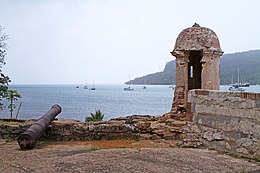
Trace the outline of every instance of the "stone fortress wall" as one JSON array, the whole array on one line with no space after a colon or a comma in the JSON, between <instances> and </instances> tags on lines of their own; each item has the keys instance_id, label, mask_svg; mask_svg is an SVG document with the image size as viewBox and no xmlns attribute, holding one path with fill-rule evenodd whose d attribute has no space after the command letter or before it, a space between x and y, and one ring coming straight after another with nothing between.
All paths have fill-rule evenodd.
<instances>
[{"instance_id":1,"label":"stone fortress wall","mask_svg":"<svg viewBox=\"0 0 260 173\"><path fill-rule=\"evenodd\" d=\"M188 98L188 103L190 107L189 113L192 118L193 122L189 123L189 125L184 128L184 133L186 133L186 139L183 140L188 145L198 145L202 144L219 151L231 153L238 155L241 155L260 158L260 93L232 92L223 92L219 91L198 89L189 91Z\"/></svg>"},{"instance_id":2,"label":"stone fortress wall","mask_svg":"<svg viewBox=\"0 0 260 173\"><path fill-rule=\"evenodd\" d=\"M188 112L180 112L176 115L172 117L167 115L161 116L136 115L118 118L107 121L92 123L88 123L72 120L55 120L47 130L42 139L53 140L100 140L123 139L158 139L179 140L181 146L188 147L203 147L212 148L218 151L232 153L236 155L240 155L253 158L260 158L260 93L232 92L224 92L213 90L195 89L197 90L190 90L188 94ZM28 128L30 124L23 125L19 124L9 125L3 123L0 127L0 138L16 138ZM185 121L185 115L188 119L192 121Z\"/></svg>"},{"instance_id":3,"label":"stone fortress wall","mask_svg":"<svg viewBox=\"0 0 260 173\"><path fill-rule=\"evenodd\" d=\"M129 116L112 119L108 121L96 122L82 122L74 120L56 120L52 122L52 123L46 131L42 139L53 140L100 140L123 139L181 139L181 128L188 123L187 122L170 119L164 116L133 115ZM16 138L34 123L32 122L29 124L24 124L20 123L12 124L0 124L0 138Z\"/></svg>"}]
</instances>

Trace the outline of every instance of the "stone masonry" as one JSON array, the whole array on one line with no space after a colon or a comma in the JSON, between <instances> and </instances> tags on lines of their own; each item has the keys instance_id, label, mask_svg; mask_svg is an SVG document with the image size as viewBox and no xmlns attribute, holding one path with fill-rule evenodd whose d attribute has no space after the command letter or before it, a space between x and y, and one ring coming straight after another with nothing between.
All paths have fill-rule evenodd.
<instances>
[{"instance_id":1,"label":"stone masonry","mask_svg":"<svg viewBox=\"0 0 260 173\"><path fill-rule=\"evenodd\" d=\"M112 119L108 121L96 122L90 123L82 122L74 120L56 120L51 124L42 138L42 139L55 140L99 140L122 139L168 139L179 140L182 138L181 131L182 126L186 124L186 121L181 121L167 118L163 116L134 115L130 116ZM30 124L24 124L20 123L12 124L5 123L0 126L0 138L16 138L28 128L33 122Z\"/></svg>"},{"instance_id":2,"label":"stone masonry","mask_svg":"<svg viewBox=\"0 0 260 173\"><path fill-rule=\"evenodd\" d=\"M191 146L205 145L211 148L213 148L219 151L228 152L238 155L260 158L260 93L232 92L224 92L209 90L190 90L188 101L190 104L190 109L192 116L193 122L189 123L183 130L183 134L185 134L184 145Z\"/></svg>"},{"instance_id":3,"label":"stone masonry","mask_svg":"<svg viewBox=\"0 0 260 173\"><path fill-rule=\"evenodd\" d=\"M183 30L179 35L176 40L174 48L171 54L176 57L176 87L174 95L174 100L172 108L172 112L174 113L179 110L187 110L187 105L188 91L192 89L210 89L215 90L219 89L220 81L220 74L219 69L220 61L220 57L223 53L220 47L220 44L217 36L214 31L210 29L205 27L200 27L196 22L193 26Z\"/></svg>"}]
</instances>

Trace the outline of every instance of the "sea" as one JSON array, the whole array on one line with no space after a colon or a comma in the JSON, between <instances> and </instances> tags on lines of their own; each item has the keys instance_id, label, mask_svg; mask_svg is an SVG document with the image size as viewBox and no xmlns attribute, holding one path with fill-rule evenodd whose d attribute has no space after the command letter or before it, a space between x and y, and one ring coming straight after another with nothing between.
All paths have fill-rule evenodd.
<instances>
[{"instance_id":1,"label":"sea","mask_svg":"<svg viewBox=\"0 0 260 173\"><path fill-rule=\"evenodd\" d=\"M58 115L57 119L72 119L84 121L87 116L90 116L90 113L95 113L96 110L100 110L104 115L104 119L107 120L114 118L137 114L140 115L162 115L165 113L170 111L173 100L173 89L166 85L146 85L147 89L142 89L142 85L132 85L133 91L124 91L123 89L126 85L96 85L96 90L84 89L84 85L79 85L79 89L74 85L11 85L10 88L16 90L21 94L22 98L21 100L15 101L16 107L13 114L16 116L20 102L22 103L18 116L19 119L37 119L49 110L55 103L62 107L62 112ZM246 92L260 92L260 85L252 85L246 89ZM5 109L0 111L0 118L10 118L10 113L6 107ZM229 86L220 86L220 90L224 91L228 91Z\"/></svg>"}]
</instances>

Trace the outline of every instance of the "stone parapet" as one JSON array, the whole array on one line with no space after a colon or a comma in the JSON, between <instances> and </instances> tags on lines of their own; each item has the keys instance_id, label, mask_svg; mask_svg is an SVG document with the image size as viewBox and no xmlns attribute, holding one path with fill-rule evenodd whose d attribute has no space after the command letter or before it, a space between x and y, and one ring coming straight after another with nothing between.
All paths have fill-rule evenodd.
<instances>
[{"instance_id":1,"label":"stone parapet","mask_svg":"<svg viewBox=\"0 0 260 173\"><path fill-rule=\"evenodd\" d=\"M54 120L47 130L42 138L44 139L59 140L93 140L126 139L181 139L181 127L187 123L184 121L180 121L169 118L162 116L135 115L134 115L130 116L112 119L108 121L96 122L90 123L73 120ZM7 123L0 125L0 131L1 135L0 138L16 138L27 129L31 125L25 125L21 124L13 125Z\"/></svg>"},{"instance_id":2,"label":"stone parapet","mask_svg":"<svg viewBox=\"0 0 260 173\"><path fill-rule=\"evenodd\" d=\"M260 104L260 93L232 92L225 92L209 90L190 90L188 96L188 100L190 107L190 112L188 113L192 115L192 122L188 123L184 129L183 127L184 145L190 146L205 145L211 148L213 148L219 151L227 152L239 155L260 158Z\"/></svg>"}]
</instances>

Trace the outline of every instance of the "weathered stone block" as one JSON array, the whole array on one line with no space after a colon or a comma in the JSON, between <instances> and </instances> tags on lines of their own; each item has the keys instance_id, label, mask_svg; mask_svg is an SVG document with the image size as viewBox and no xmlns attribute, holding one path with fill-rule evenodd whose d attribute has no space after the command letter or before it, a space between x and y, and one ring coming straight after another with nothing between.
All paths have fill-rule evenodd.
<instances>
[{"instance_id":1,"label":"weathered stone block","mask_svg":"<svg viewBox=\"0 0 260 173\"><path fill-rule=\"evenodd\" d=\"M151 123L150 127L153 131L153 129L157 129L164 128L166 125L166 123L152 122Z\"/></svg>"},{"instance_id":2,"label":"weathered stone block","mask_svg":"<svg viewBox=\"0 0 260 173\"><path fill-rule=\"evenodd\" d=\"M247 149L243 148L238 148L237 147L236 152L241 153L247 155L249 154L249 151Z\"/></svg>"},{"instance_id":3,"label":"weathered stone block","mask_svg":"<svg viewBox=\"0 0 260 173\"><path fill-rule=\"evenodd\" d=\"M241 138L236 141L237 147L249 147L253 145L253 139L245 138Z\"/></svg>"},{"instance_id":4,"label":"weathered stone block","mask_svg":"<svg viewBox=\"0 0 260 173\"><path fill-rule=\"evenodd\" d=\"M202 132L200 128L195 124L191 127L191 131L195 133L201 133Z\"/></svg>"},{"instance_id":5,"label":"weathered stone block","mask_svg":"<svg viewBox=\"0 0 260 173\"><path fill-rule=\"evenodd\" d=\"M141 122L143 121L137 123L137 128L141 129L142 130L148 130L146 129L150 128L151 122Z\"/></svg>"},{"instance_id":6,"label":"weathered stone block","mask_svg":"<svg viewBox=\"0 0 260 173\"><path fill-rule=\"evenodd\" d=\"M245 120L241 120L239 123L239 129L242 133L249 134L254 134L256 132L254 127L254 123L253 123L250 121L246 119Z\"/></svg>"},{"instance_id":7,"label":"weathered stone block","mask_svg":"<svg viewBox=\"0 0 260 173\"><path fill-rule=\"evenodd\" d=\"M187 124L187 122L185 121L176 120L172 119L168 119L167 121L166 119L166 123L165 121L166 125L174 127L181 127Z\"/></svg>"},{"instance_id":8,"label":"weathered stone block","mask_svg":"<svg viewBox=\"0 0 260 173\"><path fill-rule=\"evenodd\" d=\"M227 141L225 147L227 150L231 150L232 148L228 142Z\"/></svg>"},{"instance_id":9,"label":"weathered stone block","mask_svg":"<svg viewBox=\"0 0 260 173\"><path fill-rule=\"evenodd\" d=\"M254 102L256 102L256 107L259 111L260 107L260 99L258 99ZM259 114L260 116L260 111Z\"/></svg>"},{"instance_id":10,"label":"weathered stone block","mask_svg":"<svg viewBox=\"0 0 260 173\"><path fill-rule=\"evenodd\" d=\"M254 119L258 121L260 121L260 111L258 111L255 109L232 109L228 107L219 107L212 105L208 106L204 105L196 105L195 109L194 118L195 119L197 114L214 114L233 117L246 118Z\"/></svg>"},{"instance_id":11,"label":"weathered stone block","mask_svg":"<svg viewBox=\"0 0 260 173\"><path fill-rule=\"evenodd\" d=\"M203 134L203 138L209 141L217 140L218 141L223 140L222 133L220 132L216 132L208 131Z\"/></svg>"},{"instance_id":12,"label":"weathered stone block","mask_svg":"<svg viewBox=\"0 0 260 173\"><path fill-rule=\"evenodd\" d=\"M225 138L228 140L236 140L242 138L247 138L248 136L248 134L245 134L239 131L227 131L229 132L225 132Z\"/></svg>"}]
</instances>

